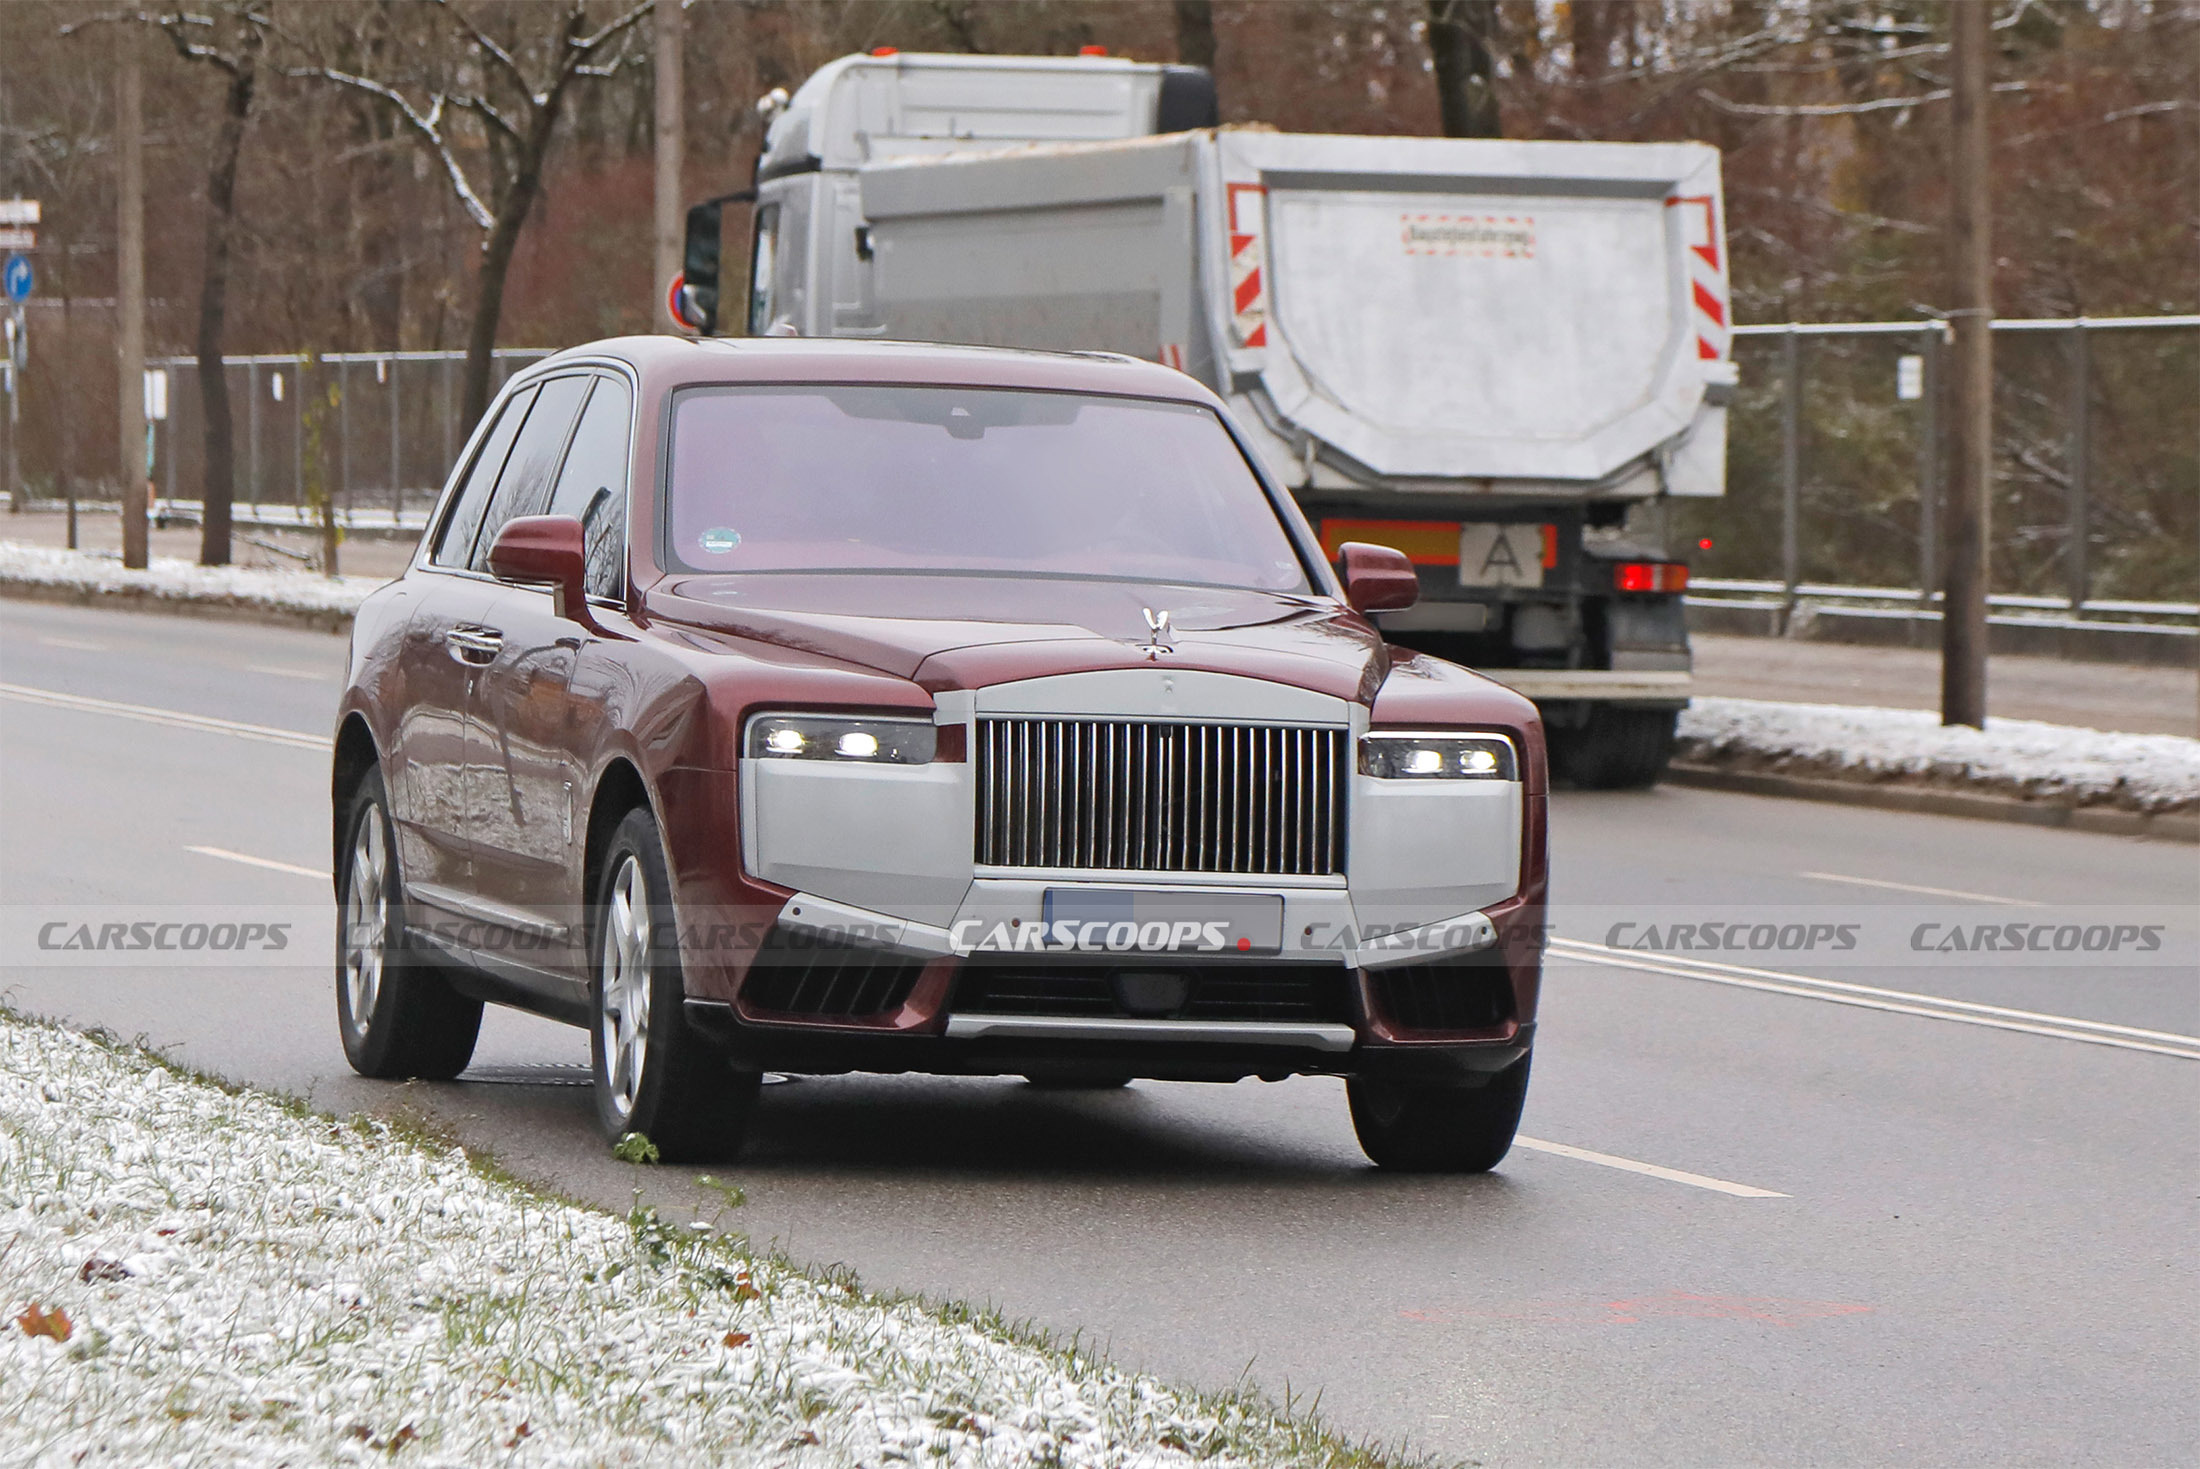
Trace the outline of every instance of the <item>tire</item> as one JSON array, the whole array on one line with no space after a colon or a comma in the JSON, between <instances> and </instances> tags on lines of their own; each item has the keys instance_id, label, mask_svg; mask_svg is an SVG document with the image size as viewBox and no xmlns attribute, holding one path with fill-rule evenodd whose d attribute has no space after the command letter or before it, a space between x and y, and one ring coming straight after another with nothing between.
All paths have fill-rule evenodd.
<instances>
[{"instance_id":1,"label":"tire","mask_svg":"<svg viewBox=\"0 0 2200 1469\"><path fill-rule=\"evenodd\" d=\"M1531 1057L1525 1057L1477 1086L1407 1086L1358 1077L1348 1080L1348 1095L1355 1131L1363 1151L1378 1167L1397 1172L1479 1173L1490 1170L1506 1155L1515 1137L1527 1090Z\"/></svg>"},{"instance_id":2,"label":"tire","mask_svg":"<svg viewBox=\"0 0 2200 1469\"><path fill-rule=\"evenodd\" d=\"M590 1025L596 1109L605 1136L613 1142L630 1132L646 1135L665 1162L717 1162L737 1153L761 1085L761 1073L737 1071L685 1021L683 980L669 875L657 824L648 810L636 809L619 823L605 851L593 914Z\"/></svg>"},{"instance_id":3,"label":"tire","mask_svg":"<svg viewBox=\"0 0 2200 1469\"><path fill-rule=\"evenodd\" d=\"M385 789L379 771L370 769L353 790L347 816L337 890L336 991L339 1031L347 1059L355 1071L370 1078L448 1080L463 1072L473 1055L482 1016L482 1003L457 992L443 968L412 951L405 938L403 889Z\"/></svg>"},{"instance_id":4,"label":"tire","mask_svg":"<svg viewBox=\"0 0 2200 1469\"><path fill-rule=\"evenodd\" d=\"M1583 789L1639 789L1654 786L1663 775L1671 756L1678 722L1678 711L1599 706L1591 708L1585 723L1575 730L1553 731L1554 761L1561 776Z\"/></svg>"}]
</instances>

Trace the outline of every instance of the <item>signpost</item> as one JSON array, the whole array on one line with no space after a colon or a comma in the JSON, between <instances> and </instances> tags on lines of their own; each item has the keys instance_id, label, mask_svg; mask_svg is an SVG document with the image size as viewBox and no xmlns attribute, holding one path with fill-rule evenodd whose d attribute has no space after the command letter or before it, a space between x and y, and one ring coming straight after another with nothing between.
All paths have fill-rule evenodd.
<instances>
[{"instance_id":1,"label":"signpost","mask_svg":"<svg viewBox=\"0 0 2200 1469\"><path fill-rule=\"evenodd\" d=\"M23 371L27 363L27 332L24 305L34 289L35 277L31 261L22 254L10 254L0 272L0 291L7 301L5 383L8 401L7 490L11 514L23 511L26 499L21 481L18 447L20 416L19 403ZM40 212L38 200L0 200L0 248L29 249L35 245L35 232L27 226L37 224Z\"/></svg>"}]
</instances>

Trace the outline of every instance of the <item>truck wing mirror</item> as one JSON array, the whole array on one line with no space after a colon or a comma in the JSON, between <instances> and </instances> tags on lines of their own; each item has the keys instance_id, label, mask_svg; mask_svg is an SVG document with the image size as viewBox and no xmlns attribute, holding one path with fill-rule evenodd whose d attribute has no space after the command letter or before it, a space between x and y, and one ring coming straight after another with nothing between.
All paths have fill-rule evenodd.
<instances>
[{"instance_id":1,"label":"truck wing mirror","mask_svg":"<svg viewBox=\"0 0 2200 1469\"><path fill-rule=\"evenodd\" d=\"M1350 541L1339 548L1340 563L1348 602L1362 613L1410 608L1419 598L1419 580L1407 555L1391 547Z\"/></svg>"},{"instance_id":2,"label":"truck wing mirror","mask_svg":"<svg viewBox=\"0 0 2200 1469\"><path fill-rule=\"evenodd\" d=\"M672 284L667 308L675 319L704 337L717 334L721 289L722 227L724 206L755 201L753 189L713 198L692 207L687 211L682 273Z\"/></svg>"}]
</instances>

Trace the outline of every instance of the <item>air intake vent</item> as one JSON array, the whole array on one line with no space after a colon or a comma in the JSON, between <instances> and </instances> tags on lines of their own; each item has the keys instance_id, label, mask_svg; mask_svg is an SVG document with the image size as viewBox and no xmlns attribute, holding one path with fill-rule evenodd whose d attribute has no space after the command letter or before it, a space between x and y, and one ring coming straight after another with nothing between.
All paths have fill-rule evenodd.
<instances>
[{"instance_id":1,"label":"air intake vent","mask_svg":"<svg viewBox=\"0 0 2200 1469\"><path fill-rule=\"evenodd\" d=\"M1500 1027L1513 1016L1512 991L1508 972L1496 950L1477 955L1381 970L1372 974L1375 1004L1383 1016L1396 1028L1407 1031L1448 1032L1484 1031Z\"/></svg>"},{"instance_id":2,"label":"air intake vent","mask_svg":"<svg viewBox=\"0 0 2200 1469\"><path fill-rule=\"evenodd\" d=\"M977 860L981 865L1029 868L1320 876L1342 873L1348 731L1330 728L1032 718L980 719L977 731Z\"/></svg>"},{"instance_id":3,"label":"air intake vent","mask_svg":"<svg viewBox=\"0 0 2200 1469\"><path fill-rule=\"evenodd\" d=\"M740 997L754 1011L822 1019L865 1019L891 1014L907 1001L924 965L922 960L873 948L837 943L774 927L759 947Z\"/></svg>"}]
</instances>

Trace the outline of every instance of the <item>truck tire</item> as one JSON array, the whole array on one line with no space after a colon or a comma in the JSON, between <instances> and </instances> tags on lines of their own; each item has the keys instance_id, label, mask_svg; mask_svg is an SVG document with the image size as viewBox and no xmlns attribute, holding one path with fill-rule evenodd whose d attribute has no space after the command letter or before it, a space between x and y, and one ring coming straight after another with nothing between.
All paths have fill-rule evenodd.
<instances>
[{"instance_id":1,"label":"truck tire","mask_svg":"<svg viewBox=\"0 0 2200 1469\"><path fill-rule=\"evenodd\" d=\"M1527 1056L1475 1086L1405 1085L1358 1077L1348 1079L1348 1097L1356 1135L1365 1154L1378 1166L1389 1171L1474 1173L1488 1171L1504 1157L1513 1143L1524 1104L1532 1056Z\"/></svg>"},{"instance_id":2,"label":"truck tire","mask_svg":"<svg viewBox=\"0 0 2200 1469\"><path fill-rule=\"evenodd\" d=\"M1553 732L1553 753L1558 775L1580 788L1606 790L1647 788L1655 785L1664 774L1674 748L1678 711L1595 705L1579 728Z\"/></svg>"}]
</instances>

